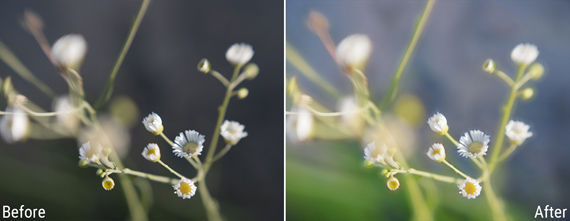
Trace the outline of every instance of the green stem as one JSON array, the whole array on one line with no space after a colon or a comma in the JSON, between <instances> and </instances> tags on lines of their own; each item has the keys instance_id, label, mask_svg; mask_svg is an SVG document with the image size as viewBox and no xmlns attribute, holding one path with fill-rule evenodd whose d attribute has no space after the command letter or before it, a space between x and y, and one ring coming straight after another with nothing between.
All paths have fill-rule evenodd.
<instances>
[{"instance_id":1,"label":"green stem","mask_svg":"<svg viewBox=\"0 0 570 221\"><path fill-rule=\"evenodd\" d=\"M511 146L499 157L499 161L501 161L508 157L516 148L518 146L515 144L511 144Z\"/></svg>"},{"instance_id":2,"label":"green stem","mask_svg":"<svg viewBox=\"0 0 570 221\"><path fill-rule=\"evenodd\" d=\"M515 84L513 80L507 75L503 72L498 70L494 73L498 74L496 75L505 81L505 83L506 83L511 87L513 87Z\"/></svg>"},{"instance_id":3,"label":"green stem","mask_svg":"<svg viewBox=\"0 0 570 221\"><path fill-rule=\"evenodd\" d=\"M182 179L182 178L186 178L185 177L181 175L177 172L171 168L163 162L160 160L156 161L161 164L161 165L167 169L172 173Z\"/></svg>"},{"instance_id":4,"label":"green stem","mask_svg":"<svg viewBox=\"0 0 570 221\"><path fill-rule=\"evenodd\" d=\"M286 45L286 52L287 50L286 57L287 61L295 67L302 74L325 91L334 98L340 98L340 93L316 72L305 60L296 50L293 46L288 43Z\"/></svg>"},{"instance_id":5,"label":"green stem","mask_svg":"<svg viewBox=\"0 0 570 221\"><path fill-rule=\"evenodd\" d=\"M55 93L45 84L33 75L33 73L8 49L9 48L0 41L0 58L11 68L25 80L37 87L41 91L49 97L52 98L55 96Z\"/></svg>"},{"instance_id":6,"label":"green stem","mask_svg":"<svg viewBox=\"0 0 570 221\"><path fill-rule=\"evenodd\" d=\"M231 149L232 145L228 144L226 144L225 148L220 151L219 153L215 155L212 162L214 162L218 160L222 157Z\"/></svg>"},{"instance_id":7,"label":"green stem","mask_svg":"<svg viewBox=\"0 0 570 221\"><path fill-rule=\"evenodd\" d=\"M448 176L440 175L428 172L416 170L412 168L408 169L391 170L398 173L405 173L417 175L425 177L432 178L432 179L444 182L456 184L461 184L463 181L460 179Z\"/></svg>"},{"instance_id":8,"label":"green stem","mask_svg":"<svg viewBox=\"0 0 570 221\"><path fill-rule=\"evenodd\" d=\"M146 213L142 204L137 194L133 184L129 177L125 174L119 174L119 179L122 184L124 194L127 201L128 206L132 221L133 220L139 220L143 221L147 220ZM124 168L121 160L114 151L110 156L112 161L116 164L118 168Z\"/></svg>"},{"instance_id":9,"label":"green stem","mask_svg":"<svg viewBox=\"0 0 570 221\"><path fill-rule=\"evenodd\" d=\"M174 185L179 182L179 179L162 176L155 175L138 171L131 170L127 168L125 168L121 170L115 169L109 169L108 171L112 173L122 174L126 174L138 177L145 178L149 180L161 183L169 184Z\"/></svg>"},{"instance_id":10,"label":"green stem","mask_svg":"<svg viewBox=\"0 0 570 221\"><path fill-rule=\"evenodd\" d=\"M483 182L483 187L482 191L484 192L490 207L493 220L507 220L507 218L504 210L503 205L499 200L495 194L491 184L490 174L486 182Z\"/></svg>"},{"instance_id":11,"label":"green stem","mask_svg":"<svg viewBox=\"0 0 570 221\"><path fill-rule=\"evenodd\" d=\"M228 87L230 83L229 82L226 78L217 71L213 70L212 69L209 73L221 82L224 86Z\"/></svg>"},{"instance_id":12,"label":"green stem","mask_svg":"<svg viewBox=\"0 0 570 221\"><path fill-rule=\"evenodd\" d=\"M410 176L406 176L405 179L406 184L406 188L408 191L412 208L414 212L413 220L420 220L429 221L433 220L432 214L428 207L424 197L421 192L421 191L417 182L414 178ZM401 154L398 153L394 156L398 157L397 161L401 164L402 167L409 168L405 159Z\"/></svg>"},{"instance_id":13,"label":"green stem","mask_svg":"<svg viewBox=\"0 0 570 221\"><path fill-rule=\"evenodd\" d=\"M448 132L444 134L455 146L459 146L459 144Z\"/></svg>"},{"instance_id":14,"label":"green stem","mask_svg":"<svg viewBox=\"0 0 570 221\"><path fill-rule=\"evenodd\" d=\"M228 87L223 101L221 106L219 110L219 114L210 145L205 161L204 167L204 171L209 171L213 158L214 154L216 150L220 134L220 127L225 117L225 115L231 96L232 92L232 88ZM235 67L233 75L230 82L232 82L237 78L240 68L241 70L241 65L239 65Z\"/></svg>"},{"instance_id":15,"label":"green stem","mask_svg":"<svg viewBox=\"0 0 570 221\"><path fill-rule=\"evenodd\" d=\"M404 70L420 37L424 27L431 12L434 4L436 0L428 0L417 25L414 31L413 36L403 57L394 76L389 89L385 95L380 105L380 110L385 110L390 103L394 100L398 91L399 83Z\"/></svg>"},{"instance_id":16,"label":"green stem","mask_svg":"<svg viewBox=\"0 0 570 221\"><path fill-rule=\"evenodd\" d=\"M208 220L213 221L220 221L222 220L221 215L219 211L218 205L211 196L207 188L207 186L205 182L205 178L202 178L198 184L198 188L202 201L207 213Z\"/></svg>"},{"instance_id":17,"label":"green stem","mask_svg":"<svg viewBox=\"0 0 570 221\"><path fill-rule=\"evenodd\" d=\"M107 82L95 105L95 109L99 109L110 99L113 89L113 85L119 69L129 49L141 23L144 16L147 10L150 0L144 0L140 8L132 25L127 38L117 59Z\"/></svg>"},{"instance_id":18,"label":"green stem","mask_svg":"<svg viewBox=\"0 0 570 221\"><path fill-rule=\"evenodd\" d=\"M469 176L468 176L459 170L451 164L446 160L441 161L457 173L465 178L469 178Z\"/></svg>"},{"instance_id":19,"label":"green stem","mask_svg":"<svg viewBox=\"0 0 570 221\"><path fill-rule=\"evenodd\" d=\"M507 103L504 108L503 111L502 119L497 129L497 133L489 166L490 173L492 173L494 170L498 160L501 148L503 144L505 134L504 130L509 119L515 102L517 93L518 87L512 87L511 92L508 98ZM519 66L519 70L515 82L519 82L519 81L523 74L526 67L527 66L523 65Z\"/></svg>"},{"instance_id":20,"label":"green stem","mask_svg":"<svg viewBox=\"0 0 570 221\"><path fill-rule=\"evenodd\" d=\"M161 132L160 135L167 143L169 143L170 146L174 146L174 144L169 138L164 135L165 134Z\"/></svg>"}]
</instances>

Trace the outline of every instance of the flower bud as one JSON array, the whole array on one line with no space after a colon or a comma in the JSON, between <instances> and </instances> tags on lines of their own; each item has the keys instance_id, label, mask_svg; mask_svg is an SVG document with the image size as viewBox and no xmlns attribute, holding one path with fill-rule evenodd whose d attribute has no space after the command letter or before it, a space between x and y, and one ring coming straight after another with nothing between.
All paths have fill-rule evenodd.
<instances>
[{"instance_id":1,"label":"flower bud","mask_svg":"<svg viewBox=\"0 0 570 221\"><path fill-rule=\"evenodd\" d=\"M543 74L544 72L544 67L539 63L535 63L529 67L529 71L528 74L530 74L531 78L535 80L539 79Z\"/></svg>"},{"instance_id":2,"label":"flower bud","mask_svg":"<svg viewBox=\"0 0 570 221\"><path fill-rule=\"evenodd\" d=\"M511 54L511 58L516 64L523 65L528 65L534 62L538 56L539 52L536 46L532 44L526 43L522 44L519 44L512 50Z\"/></svg>"},{"instance_id":3,"label":"flower bud","mask_svg":"<svg viewBox=\"0 0 570 221\"><path fill-rule=\"evenodd\" d=\"M108 191L112 190L114 188L115 184L113 179L109 177L105 177L107 178L103 179L102 184L103 188Z\"/></svg>"},{"instance_id":4,"label":"flower bud","mask_svg":"<svg viewBox=\"0 0 570 221\"><path fill-rule=\"evenodd\" d=\"M78 165L78 166L82 168L86 168L90 163L90 162L83 160L79 160Z\"/></svg>"},{"instance_id":5,"label":"flower bud","mask_svg":"<svg viewBox=\"0 0 570 221\"><path fill-rule=\"evenodd\" d=\"M244 68L244 72L248 80L252 80L253 79L258 75L259 71L259 67L254 63L250 63Z\"/></svg>"},{"instance_id":6,"label":"flower bud","mask_svg":"<svg viewBox=\"0 0 570 221\"><path fill-rule=\"evenodd\" d=\"M246 88L242 88L237 91L237 95L238 99L243 99L247 97L249 93L248 89Z\"/></svg>"},{"instance_id":7,"label":"flower bud","mask_svg":"<svg viewBox=\"0 0 570 221\"><path fill-rule=\"evenodd\" d=\"M60 67L65 68L74 68L79 65L82 61L87 51L87 44L83 36L78 34L70 34L64 36L60 38L53 44L51 52L54 59Z\"/></svg>"},{"instance_id":8,"label":"flower bud","mask_svg":"<svg viewBox=\"0 0 570 221\"><path fill-rule=\"evenodd\" d=\"M254 52L251 45L244 43L235 43L227 50L226 54L226 58L231 64L238 65L243 65L249 62L253 56Z\"/></svg>"},{"instance_id":9,"label":"flower bud","mask_svg":"<svg viewBox=\"0 0 570 221\"><path fill-rule=\"evenodd\" d=\"M487 59L484 63L482 68L483 68L484 71L490 74L494 73L496 67L494 61L491 59Z\"/></svg>"},{"instance_id":10,"label":"flower bud","mask_svg":"<svg viewBox=\"0 0 570 221\"><path fill-rule=\"evenodd\" d=\"M204 59L201 60L198 65L197 68L199 71L206 74L207 73L210 71L211 66L208 60L204 58Z\"/></svg>"},{"instance_id":11,"label":"flower bud","mask_svg":"<svg viewBox=\"0 0 570 221\"><path fill-rule=\"evenodd\" d=\"M387 185L389 189L393 191L398 189L400 185L399 181L398 179L394 177L390 177L387 182Z\"/></svg>"},{"instance_id":12,"label":"flower bud","mask_svg":"<svg viewBox=\"0 0 570 221\"><path fill-rule=\"evenodd\" d=\"M96 175L101 177L102 179L105 175L105 172L101 169L99 169L96 171Z\"/></svg>"},{"instance_id":13,"label":"flower bud","mask_svg":"<svg viewBox=\"0 0 570 221\"><path fill-rule=\"evenodd\" d=\"M372 43L370 39L367 35L361 34L355 34L347 37L340 42L337 47L337 58L345 65L349 67L361 68L368 60L372 51Z\"/></svg>"},{"instance_id":14,"label":"flower bud","mask_svg":"<svg viewBox=\"0 0 570 221\"><path fill-rule=\"evenodd\" d=\"M533 97L534 93L534 90L531 88L526 88L521 91L521 97L525 100L527 100Z\"/></svg>"}]
</instances>

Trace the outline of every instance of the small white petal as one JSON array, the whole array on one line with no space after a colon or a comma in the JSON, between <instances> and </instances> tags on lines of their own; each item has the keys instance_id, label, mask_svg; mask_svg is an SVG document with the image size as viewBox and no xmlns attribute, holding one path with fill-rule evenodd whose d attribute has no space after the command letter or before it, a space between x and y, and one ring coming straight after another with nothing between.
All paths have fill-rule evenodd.
<instances>
[{"instance_id":1,"label":"small white petal","mask_svg":"<svg viewBox=\"0 0 570 221\"><path fill-rule=\"evenodd\" d=\"M244 43L235 43L227 50L226 55L226 59L232 64L238 65L243 65L249 62L253 56L254 52L251 45Z\"/></svg>"},{"instance_id":2,"label":"small white petal","mask_svg":"<svg viewBox=\"0 0 570 221\"><path fill-rule=\"evenodd\" d=\"M70 34L64 36L60 38L53 44L52 49L52 55L55 60L60 66L65 67L74 67L81 63L87 51L87 44L83 36L78 34Z\"/></svg>"},{"instance_id":3,"label":"small white petal","mask_svg":"<svg viewBox=\"0 0 570 221\"><path fill-rule=\"evenodd\" d=\"M220 126L221 134L224 138L226 142L232 145L236 145L241 139L247 137L248 133L244 131L245 126L235 121L231 121L225 120L221 127Z\"/></svg>"},{"instance_id":4,"label":"small white petal","mask_svg":"<svg viewBox=\"0 0 570 221\"><path fill-rule=\"evenodd\" d=\"M8 106L6 110L7 114L3 116L0 121L0 135L6 143L12 143L17 142L23 140L27 137L30 123L28 116L26 112L20 108L15 106Z\"/></svg>"},{"instance_id":5,"label":"small white petal","mask_svg":"<svg viewBox=\"0 0 570 221\"><path fill-rule=\"evenodd\" d=\"M184 199L189 199L193 196L195 195L197 187L195 186L194 182L189 179L185 178L182 178L177 184L173 186L173 187L175 191L174 193L179 197L183 198Z\"/></svg>"},{"instance_id":6,"label":"small white petal","mask_svg":"<svg viewBox=\"0 0 570 221\"><path fill-rule=\"evenodd\" d=\"M458 152L461 156L466 157L476 157L480 155L485 155L488 149L488 145L490 141L490 136L485 134L479 130L472 130L468 133L466 133L460 138L458 147Z\"/></svg>"},{"instance_id":7,"label":"small white petal","mask_svg":"<svg viewBox=\"0 0 570 221\"><path fill-rule=\"evenodd\" d=\"M205 141L205 136L201 134L194 130L188 130L181 132L175 139L173 147L173 153L177 156L181 158L186 157L191 157L195 155L201 155L203 148L203 144Z\"/></svg>"},{"instance_id":8,"label":"small white petal","mask_svg":"<svg viewBox=\"0 0 570 221\"><path fill-rule=\"evenodd\" d=\"M479 184L479 182L471 178L467 178L462 184L458 186L460 193L461 194L465 197L469 199L473 199L480 195L482 187Z\"/></svg>"},{"instance_id":9,"label":"small white petal","mask_svg":"<svg viewBox=\"0 0 570 221\"><path fill-rule=\"evenodd\" d=\"M292 107L291 112L295 113L287 117L287 135L292 141L297 142L304 141L309 139L313 132L314 123L314 119L312 113L305 107L300 106L298 107Z\"/></svg>"},{"instance_id":10,"label":"small white petal","mask_svg":"<svg viewBox=\"0 0 570 221\"><path fill-rule=\"evenodd\" d=\"M529 131L530 127L530 126L520 121L515 121L511 120L506 126L505 129L505 133L508 138L515 144L518 145L522 144L525 140L533 135L533 133Z\"/></svg>"},{"instance_id":11,"label":"small white petal","mask_svg":"<svg viewBox=\"0 0 570 221\"><path fill-rule=\"evenodd\" d=\"M524 44L520 44L515 47L512 51L511 54L511 58L515 63L519 64L523 64L527 65L532 63L535 61L539 54L539 52L536 46L532 44L526 43Z\"/></svg>"},{"instance_id":12,"label":"small white petal","mask_svg":"<svg viewBox=\"0 0 570 221\"><path fill-rule=\"evenodd\" d=\"M146 129L150 132L156 135L160 134L162 131L163 130L162 121L160 117L160 116L153 112L146 117L142 121Z\"/></svg>"},{"instance_id":13,"label":"small white petal","mask_svg":"<svg viewBox=\"0 0 570 221\"><path fill-rule=\"evenodd\" d=\"M427 156L431 159L438 162L445 160L446 155L444 146L440 143L434 143L429 149L427 153Z\"/></svg>"},{"instance_id":14,"label":"small white petal","mask_svg":"<svg viewBox=\"0 0 570 221\"><path fill-rule=\"evenodd\" d=\"M368 59L372 51L372 43L370 39L367 35L361 34L354 34L345 38L338 44L336 53L339 60L348 66L360 66L364 64Z\"/></svg>"},{"instance_id":15,"label":"small white petal","mask_svg":"<svg viewBox=\"0 0 570 221\"><path fill-rule=\"evenodd\" d=\"M427 122L431 129L435 132L439 134L444 134L446 133L448 129L446 117L442 114L438 112L429 118Z\"/></svg>"}]
</instances>

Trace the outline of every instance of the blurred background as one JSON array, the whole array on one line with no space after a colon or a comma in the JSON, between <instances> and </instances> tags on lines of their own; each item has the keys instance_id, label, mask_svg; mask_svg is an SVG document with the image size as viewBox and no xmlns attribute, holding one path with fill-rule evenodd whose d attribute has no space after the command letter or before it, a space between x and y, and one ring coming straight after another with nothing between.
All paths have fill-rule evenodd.
<instances>
[{"instance_id":1,"label":"blurred background","mask_svg":"<svg viewBox=\"0 0 570 221\"><path fill-rule=\"evenodd\" d=\"M283 79L283 1L152 1L115 81L114 98L123 97L117 104L133 102L138 108L127 114L137 120L128 129L129 136L124 137L130 144L123 160L126 167L158 175L173 176L165 169L144 159L140 154L148 142L158 143L162 148L162 160L184 175L192 178L196 173L186 161L171 154L166 141L147 132L141 122L148 113L155 112L162 117L165 134L171 139L184 130L193 129L206 135L206 144L210 143L225 88L216 78L197 72L196 67L201 58L208 58L214 69L230 78L233 68L225 59L225 51L234 43L245 42L251 44L256 53L251 61L259 65L260 73L256 79L240 84L249 89L249 96L243 100L231 99L226 118L244 124L249 135L236 146L220 161L215 164L208 176L208 186L212 196L219 201L222 215L232 220L280 220L283 216ZM67 86L43 53L33 37L21 27L20 21L26 8L34 11L44 19L46 37L51 44L61 36L72 33L83 34L88 44L88 51L80 71L83 77L87 101L94 103L102 90L125 40L132 22L142 1L67 1L0 1L0 39L39 79L47 84L59 95L68 93ZM53 140L31 140L15 144L0 143L0 166L3 171L0 183L0 204L13 207L44 208L48 219L65 220L91 219L98 220L123 220L129 217L120 182L113 191L105 191L101 186L101 178L95 175L95 168L78 168L78 145L74 139ZM206 215L199 195L189 200L183 200L175 195L170 185L150 182L150 186L134 179L140 188L152 190L152 204L148 212L149 218L158 220L205 219ZM44 109L51 110L52 101L30 84L25 81L4 63L0 61L0 75L2 79L11 76L15 88ZM111 105L107 105L99 113L109 115ZM2 98L2 110L7 101ZM112 175L117 183L118 176Z\"/></svg>"},{"instance_id":2,"label":"blurred background","mask_svg":"<svg viewBox=\"0 0 570 221\"><path fill-rule=\"evenodd\" d=\"M534 136L526 141L495 173L493 183L496 191L505 201L508 214L515 220L532 220L538 206L550 205L556 208L568 208L570 204L570 192L568 188L570 169L567 158L570 154L570 62L570 1L436 1L423 33L403 75L396 104L389 107L384 115L406 123L408 131L406 150L402 150L411 167L440 174L455 176L451 170L430 160L425 154L433 142L442 142L447 148L448 161L468 174L479 176L479 171L472 163L460 157L447 139L432 132L425 121L434 113L441 112L447 117L451 135L457 138L471 129L479 129L491 135L493 141L500 114L500 107L506 99L509 89L503 81L482 71L482 63L491 57L505 73L514 76L516 69L510 58L511 50L519 43L532 43L538 47L540 54L537 60L545 66L546 72L542 79L528 83L535 91L534 97L526 101L518 101L512 119L528 123ZM363 145L357 140L324 141L317 139L309 142L297 143L287 141L286 182L287 218L293 220L408 220L411 215L406 184L399 175L402 188L396 191L387 190L385 178L381 177L378 169L368 169L363 166ZM352 93L352 85L342 73L317 36L306 27L307 14L312 10L322 12L329 20L331 37L337 43L348 35L359 33L368 35L373 43L373 51L366 69L372 100L378 103L386 92L411 37L417 20L425 5L424 1L308 1L288 0L287 5L286 39L312 68L346 96ZM436 220L489 220L490 214L486 200L483 195L474 200L468 200L459 195L457 186L416 177ZM337 101L309 80L288 62L287 77L297 76L299 87L329 109L337 111ZM417 118L411 122L400 114L411 101ZM287 111L291 105L288 99Z\"/></svg>"}]
</instances>

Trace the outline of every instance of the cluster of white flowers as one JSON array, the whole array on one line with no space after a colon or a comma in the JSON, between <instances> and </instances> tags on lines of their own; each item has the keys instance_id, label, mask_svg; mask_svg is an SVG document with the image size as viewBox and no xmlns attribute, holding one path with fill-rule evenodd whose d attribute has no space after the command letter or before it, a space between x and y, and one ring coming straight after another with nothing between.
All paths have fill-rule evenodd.
<instances>
[{"instance_id":1,"label":"cluster of white flowers","mask_svg":"<svg viewBox=\"0 0 570 221\"><path fill-rule=\"evenodd\" d=\"M398 169L400 168L400 166L393 158L393 152L384 144L383 143L380 147L376 147L375 142L372 142L367 145L364 150L364 158L367 160L379 165L383 167Z\"/></svg>"}]
</instances>

